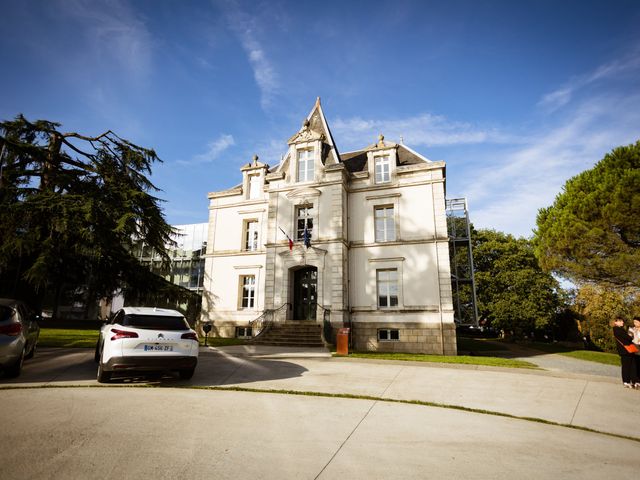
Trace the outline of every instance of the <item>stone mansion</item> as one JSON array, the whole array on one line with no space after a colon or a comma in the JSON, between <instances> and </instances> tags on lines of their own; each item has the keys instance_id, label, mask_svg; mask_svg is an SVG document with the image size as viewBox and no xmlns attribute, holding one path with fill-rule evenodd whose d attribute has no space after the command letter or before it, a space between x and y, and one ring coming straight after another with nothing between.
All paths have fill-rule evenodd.
<instances>
[{"instance_id":1,"label":"stone mansion","mask_svg":"<svg viewBox=\"0 0 640 480\"><path fill-rule=\"evenodd\" d=\"M456 346L445 203L445 163L428 159L407 146L389 141L380 135L376 142L360 150L346 153L339 152L318 99L300 129L288 141L288 150L279 165L271 167L256 158L241 169L242 182L232 189L209 193L209 219L201 320L213 322L216 334L229 337L250 335L252 322L269 312L275 323L316 322L332 328L351 327L353 347L359 350L400 351L456 355Z\"/></svg>"}]
</instances>

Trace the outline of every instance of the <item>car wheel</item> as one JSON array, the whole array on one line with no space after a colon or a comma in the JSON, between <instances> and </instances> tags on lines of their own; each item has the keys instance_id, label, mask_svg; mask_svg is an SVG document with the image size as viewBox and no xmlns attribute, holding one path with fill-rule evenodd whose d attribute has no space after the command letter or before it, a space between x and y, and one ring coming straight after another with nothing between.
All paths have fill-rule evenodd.
<instances>
[{"instance_id":1,"label":"car wheel","mask_svg":"<svg viewBox=\"0 0 640 480\"><path fill-rule=\"evenodd\" d=\"M97 381L100 383L107 383L111 380L112 372L106 371L103 368L103 366L101 362L99 362L98 367L97 377Z\"/></svg>"},{"instance_id":2,"label":"car wheel","mask_svg":"<svg viewBox=\"0 0 640 480\"><path fill-rule=\"evenodd\" d=\"M25 351L26 347L22 351L19 358L11 365L5 368L5 374L7 377L14 378L19 376L21 372L25 356Z\"/></svg>"},{"instance_id":3,"label":"car wheel","mask_svg":"<svg viewBox=\"0 0 640 480\"><path fill-rule=\"evenodd\" d=\"M194 374L195 368L190 368L192 369L185 369L179 370L179 375L181 379L186 380L190 379L192 378Z\"/></svg>"},{"instance_id":4,"label":"car wheel","mask_svg":"<svg viewBox=\"0 0 640 480\"><path fill-rule=\"evenodd\" d=\"M99 340L96 345L94 356L94 361L95 363L99 363L100 361L101 352L100 345L101 345Z\"/></svg>"},{"instance_id":5,"label":"car wheel","mask_svg":"<svg viewBox=\"0 0 640 480\"><path fill-rule=\"evenodd\" d=\"M25 359L29 359L33 358L36 352L37 348L37 338L34 342L32 347L28 354L25 355Z\"/></svg>"}]
</instances>

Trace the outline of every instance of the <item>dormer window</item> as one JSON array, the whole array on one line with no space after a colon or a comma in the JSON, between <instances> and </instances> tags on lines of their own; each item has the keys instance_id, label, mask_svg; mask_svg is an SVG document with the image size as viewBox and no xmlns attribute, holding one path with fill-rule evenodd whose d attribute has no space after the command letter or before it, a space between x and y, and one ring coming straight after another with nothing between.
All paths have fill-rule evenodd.
<instances>
[{"instance_id":1,"label":"dormer window","mask_svg":"<svg viewBox=\"0 0 640 480\"><path fill-rule=\"evenodd\" d=\"M384 183L390 181L390 156L388 155L374 157L375 169L375 183Z\"/></svg>"},{"instance_id":2,"label":"dormer window","mask_svg":"<svg viewBox=\"0 0 640 480\"><path fill-rule=\"evenodd\" d=\"M255 174L253 175L249 175L249 199L260 199L260 176Z\"/></svg>"},{"instance_id":3,"label":"dormer window","mask_svg":"<svg viewBox=\"0 0 640 480\"><path fill-rule=\"evenodd\" d=\"M243 173L242 191L244 200L263 200L264 198L265 177L268 172L268 165L265 164L258 161L258 156L254 155L251 163L245 165L241 170Z\"/></svg>"},{"instance_id":4,"label":"dormer window","mask_svg":"<svg viewBox=\"0 0 640 480\"><path fill-rule=\"evenodd\" d=\"M306 182L314 180L314 149L302 149L297 152L298 157L297 160L297 182Z\"/></svg>"}]
</instances>

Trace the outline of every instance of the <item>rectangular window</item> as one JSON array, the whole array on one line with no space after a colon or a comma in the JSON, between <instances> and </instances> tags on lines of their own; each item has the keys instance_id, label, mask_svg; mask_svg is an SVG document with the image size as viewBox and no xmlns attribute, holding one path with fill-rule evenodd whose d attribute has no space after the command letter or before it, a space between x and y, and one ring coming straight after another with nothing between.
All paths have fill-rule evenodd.
<instances>
[{"instance_id":1,"label":"rectangular window","mask_svg":"<svg viewBox=\"0 0 640 480\"><path fill-rule=\"evenodd\" d=\"M260 198L260 193L259 189L260 183L260 179L259 175L250 175L249 178L249 199L256 199Z\"/></svg>"},{"instance_id":2,"label":"rectangular window","mask_svg":"<svg viewBox=\"0 0 640 480\"><path fill-rule=\"evenodd\" d=\"M255 220L249 220L245 222L244 245L244 250L249 251L256 251L258 248L258 222Z\"/></svg>"},{"instance_id":3,"label":"rectangular window","mask_svg":"<svg viewBox=\"0 0 640 480\"><path fill-rule=\"evenodd\" d=\"M399 330L395 329L382 329L378 330L378 341L399 341Z\"/></svg>"},{"instance_id":4,"label":"rectangular window","mask_svg":"<svg viewBox=\"0 0 640 480\"><path fill-rule=\"evenodd\" d=\"M255 275L244 275L240 276L241 290L241 308L255 308Z\"/></svg>"},{"instance_id":5,"label":"rectangular window","mask_svg":"<svg viewBox=\"0 0 640 480\"><path fill-rule=\"evenodd\" d=\"M304 240L304 233L305 227L307 228L310 240L313 236L312 234L313 228L313 208L313 205L303 206L297 207L297 219L296 240Z\"/></svg>"},{"instance_id":6,"label":"rectangular window","mask_svg":"<svg viewBox=\"0 0 640 480\"><path fill-rule=\"evenodd\" d=\"M375 242L381 242L396 241L394 210L394 206L385 206L381 207L376 207L374 212L375 218Z\"/></svg>"},{"instance_id":7,"label":"rectangular window","mask_svg":"<svg viewBox=\"0 0 640 480\"><path fill-rule=\"evenodd\" d=\"M236 327L236 337L239 338L251 338L252 336L252 327Z\"/></svg>"},{"instance_id":8,"label":"rectangular window","mask_svg":"<svg viewBox=\"0 0 640 480\"><path fill-rule=\"evenodd\" d=\"M297 181L301 182L314 181L314 149L306 149L304 150L298 150L297 169Z\"/></svg>"},{"instance_id":9,"label":"rectangular window","mask_svg":"<svg viewBox=\"0 0 640 480\"><path fill-rule=\"evenodd\" d=\"M376 274L378 298L378 307L385 308L394 307L398 305L398 292L397 269L386 269L382 270L376 270Z\"/></svg>"},{"instance_id":10,"label":"rectangular window","mask_svg":"<svg viewBox=\"0 0 640 480\"><path fill-rule=\"evenodd\" d=\"M390 182L390 157L387 155L383 156L379 156L374 158L375 171L375 182L378 183Z\"/></svg>"}]
</instances>

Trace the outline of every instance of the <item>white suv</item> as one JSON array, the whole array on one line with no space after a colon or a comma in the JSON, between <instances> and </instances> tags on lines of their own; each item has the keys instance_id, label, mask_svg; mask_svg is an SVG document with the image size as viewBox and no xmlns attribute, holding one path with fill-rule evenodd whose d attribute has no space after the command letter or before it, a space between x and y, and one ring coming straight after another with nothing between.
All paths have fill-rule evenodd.
<instances>
[{"instance_id":1,"label":"white suv","mask_svg":"<svg viewBox=\"0 0 640 480\"><path fill-rule=\"evenodd\" d=\"M176 370L182 379L189 379L193 376L198 357L199 344L196 332L190 328L184 316L179 311L150 307L125 307L117 312L101 329L95 353L95 360L98 364L97 381L103 384L111 380L112 374L119 372L136 371L151 371L158 372Z\"/></svg>"}]
</instances>

